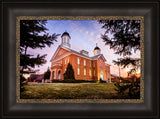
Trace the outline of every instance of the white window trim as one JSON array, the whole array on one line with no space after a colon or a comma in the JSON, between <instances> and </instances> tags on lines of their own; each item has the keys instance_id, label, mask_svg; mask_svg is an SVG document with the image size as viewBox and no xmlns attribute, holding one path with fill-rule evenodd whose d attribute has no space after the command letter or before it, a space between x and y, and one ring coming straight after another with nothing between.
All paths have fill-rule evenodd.
<instances>
[{"instance_id":1,"label":"white window trim","mask_svg":"<svg viewBox=\"0 0 160 119\"><path fill-rule=\"evenodd\" d=\"M77 68L77 75L80 75L80 68Z\"/></svg>"},{"instance_id":2,"label":"white window trim","mask_svg":"<svg viewBox=\"0 0 160 119\"><path fill-rule=\"evenodd\" d=\"M86 60L84 60L84 66L86 66Z\"/></svg>"},{"instance_id":3,"label":"white window trim","mask_svg":"<svg viewBox=\"0 0 160 119\"><path fill-rule=\"evenodd\" d=\"M84 69L84 74L86 77L86 69Z\"/></svg>"},{"instance_id":4,"label":"white window trim","mask_svg":"<svg viewBox=\"0 0 160 119\"><path fill-rule=\"evenodd\" d=\"M77 58L77 64L80 64L80 58Z\"/></svg>"}]
</instances>

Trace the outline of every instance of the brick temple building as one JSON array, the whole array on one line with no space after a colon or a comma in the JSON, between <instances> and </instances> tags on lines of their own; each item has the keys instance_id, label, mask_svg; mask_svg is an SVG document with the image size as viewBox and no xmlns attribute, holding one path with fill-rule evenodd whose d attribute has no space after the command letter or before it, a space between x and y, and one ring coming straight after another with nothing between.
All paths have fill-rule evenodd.
<instances>
[{"instance_id":1,"label":"brick temple building","mask_svg":"<svg viewBox=\"0 0 160 119\"><path fill-rule=\"evenodd\" d=\"M82 50L79 52L76 51L71 49L71 45L70 42L71 38L68 32L64 32L61 37L61 43L58 47L51 59L51 71L50 80L63 80L63 74L65 73L68 63L70 63L74 69L75 77L76 80L99 80L101 77L101 79L106 81L107 82L111 82L110 65L106 63L106 60L102 53L101 55L101 50L97 45L97 43L93 51L94 52L94 56L90 57L88 52L84 50Z\"/></svg>"}]
</instances>

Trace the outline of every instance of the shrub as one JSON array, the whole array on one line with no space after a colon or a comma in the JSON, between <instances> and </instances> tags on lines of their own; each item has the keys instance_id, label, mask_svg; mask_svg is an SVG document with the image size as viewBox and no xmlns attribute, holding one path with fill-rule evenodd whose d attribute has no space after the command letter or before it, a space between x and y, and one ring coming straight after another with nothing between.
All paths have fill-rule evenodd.
<instances>
[{"instance_id":1,"label":"shrub","mask_svg":"<svg viewBox=\"0 0 160 119\"><path fill-rule=\"evenodd\" d=\"M75 80L74 71L74 70L71 64L69 63L68 62L67 68L64 74L63 73L64 77L64 80L68 80L67 79L71 80L71 79Z\"/></svg>"},{"instance_id":2,"label":"shrub","mask_svg":"<svg viewBox=\"0 0 160 119\"><path fill-rule=\"evenodd\" d=\"M26 81L25 77L21 75L20 76L20 92L23 92L24 91L24 87L22 87L26 84L28 83L24 83L22 82Z\"/></svg>"},{"instance_id":3,"label":"shrub","mask_svg":"<svg viewBox=\"0 0 160 119\"><path fill-rule=\"evenodd\" d=\"M61 82L66 83L75 83L77 81L74 79L65 79Z\"/></svg>"},{"instance_id":4,"label":"shrub","mask_svg":"<svg viewBox=\"0 0 160 119\"><path fill-rule=\"evenodd\" d=\"M61 82L66 83L95 83L95 81L82 80L76 80L70 79L66 79Z\"/></svg>"},{"instance_id":5,"label":"shrub","mask_svg":"<svg viewBox=\"0 0 160 119\"><path fill-rule=\"evenodd\" d=\"M96 83L106 83L106 81L104 81L100 78L97 82L96 80Z\"/></svg>"},{"instance_id":6,"label":"shrub","mask_svg":"<svg viewBox=\"0 0 160 119\"><path fill-rule=\"evenodd\" d=\"M50 77L50 74L51 72L49 68L49 66L47 70L44 74L44 80L47 79L51 78Z\"/></svg>"},{"instance_id":7,"label":"shrub","mask_svg":"<svg viewBox=\"0 0 160 119\"><path fill-rule=\"evenodd\" d=\"M126 80L125 81L122 77L121 79L123 82L127 82L125 83L120 83L118 82L114 84L117 88L115 89L118 93L123 94L125 90L126 91L128 89L129 89L128 94L130 97L131 98L140 98L140 83L138 82L133 82Z\"/></svg>"}]
</instances>

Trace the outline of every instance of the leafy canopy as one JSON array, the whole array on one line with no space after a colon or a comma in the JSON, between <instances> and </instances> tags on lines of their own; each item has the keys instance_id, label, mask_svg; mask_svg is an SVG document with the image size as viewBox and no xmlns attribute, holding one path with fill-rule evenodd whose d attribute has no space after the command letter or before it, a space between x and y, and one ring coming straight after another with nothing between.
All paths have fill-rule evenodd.
<instances>
[{"instance_id":1,"label":"leafy canopy","mask_svg":"<svg viewBox=\"0 0 160 119\"><path fill-rule=\"evenodd\" d=\"M120 66L127 67L125 66L132 65L132 67L133 67L129 73L135 72L140 65L140 59L136 59L128 57L140 49L140 20L99 20L99 23L102 24L102 28L105 29L105 33L101 35L101 37L105 43L105 44L110 46L110 48L114 50L116 55L117 54L124 56L124 58L119 58L118 61L112 61L116 64ZM108 33L112 34L113 38L109 38Z\"/></svg>"},{"instance_id":2,"label":"leafy canopy","mask_svg":"<svg viewBox=\"0 0 160 119\"><path fill-rule=\"evenodd\" d=\"M46 47L46 46L50 47L57 38L59 35L59 34L52 33L54 34L50 35L46 31L48 30L45 26L47 22L46 20L21 20L20 23L20 69L21 73L29 73L34 72L36 71L32 69L36 66L39 66L45 63L47 63L46 62L45 58L47 54L42 55L42 56L39 54L37 54L37 56L32 55L27 53L28 48L33 49L39 48L41 49Z\"/></svg>"}]
</instances>

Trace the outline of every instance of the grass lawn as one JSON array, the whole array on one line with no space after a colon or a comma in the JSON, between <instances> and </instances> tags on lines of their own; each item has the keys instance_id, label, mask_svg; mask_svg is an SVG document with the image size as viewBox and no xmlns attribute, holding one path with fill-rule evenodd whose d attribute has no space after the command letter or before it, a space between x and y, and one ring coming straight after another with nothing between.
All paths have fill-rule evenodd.
<instances>
[{"instance_id":1,"label":"grass lawn","mask_svg":"<svg viewBox=\"0 0 160 119\"><path fill-rule=\"evenodd\" d=\"M25 91L21 92L21 99L117 99L117 98L119 99L128 98L125 93L125 95L119 95L114 89L116 88L113 83L108 84L106 83L69 83L58 83L44 84L38 83L40 84L28 83L28 84L23 86L24 90Z\"/></svg>"}]
</instances>

